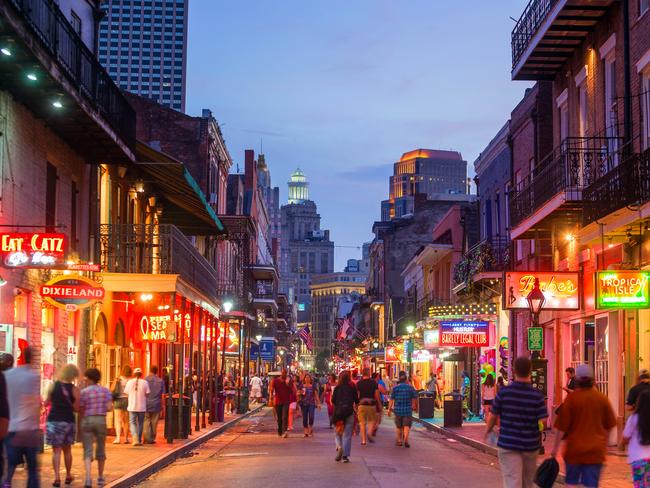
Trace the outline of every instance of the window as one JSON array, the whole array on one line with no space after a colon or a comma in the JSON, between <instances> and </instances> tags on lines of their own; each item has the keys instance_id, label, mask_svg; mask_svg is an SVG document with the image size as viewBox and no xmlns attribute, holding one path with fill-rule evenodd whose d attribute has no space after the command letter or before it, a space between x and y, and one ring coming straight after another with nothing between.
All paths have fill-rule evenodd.
<instances>
[{"instance_id":1,"label":"window","mask_svg":"<svg viewBox=\"0 0 650 488\"><path fill-rule=\"evenodd\" d=\"M650 0L639 0L639 16L641 16L646 12L647 12L650 7Z\"/></svg>"},{"instance_id":2,"label":"window","mask_svg":"<svg viewBox=\"0 0 650 488\"><path fill-rule=\"evenodd\" d=\"M82 23L81 18L73 11L75 10L71 10L71 20L70 18L71 25L73 29L77 34L81 35L82 29Z\"/></svg>"}]
</instances>

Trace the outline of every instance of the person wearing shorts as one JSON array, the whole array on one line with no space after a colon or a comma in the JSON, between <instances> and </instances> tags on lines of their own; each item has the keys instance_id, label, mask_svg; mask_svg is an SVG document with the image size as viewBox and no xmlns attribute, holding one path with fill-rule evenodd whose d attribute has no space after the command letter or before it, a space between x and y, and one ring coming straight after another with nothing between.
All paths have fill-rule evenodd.
<instances>
[{"instance_id":1,"label":"person wearing shorts","mask_svg":"<svg viewBox=\"0 0 650 488\"><path fill-rule=\"evenodd\" d=\"M399 374L399 383L393 389L391 393L391 399L389 403L388 414L389 417L394 410L395 414L396 436L396 445L400 446L404 445L407 448L411 447L408 441L411 424L411 416L413 411L417 409L417 400L418 394L414 387L407 382L407 373L402 370Z\"/></svg>"},{"instance_id":2,"label":"person wearing shorts","mask_svg":"<svg viewBox=\"0 0 650 488\"><path fill-rule=\"evenodd\" d=\"M365 446L367 442L374 443L373 432L377 417L377 406L380 405L380 396L378 386L375 380L371 379L370 368L364 368L362 374L362 378L357 384L357 388L359 396L359 404L357 414L360 427L361 444Z\"/></svg>"}]
</instances>

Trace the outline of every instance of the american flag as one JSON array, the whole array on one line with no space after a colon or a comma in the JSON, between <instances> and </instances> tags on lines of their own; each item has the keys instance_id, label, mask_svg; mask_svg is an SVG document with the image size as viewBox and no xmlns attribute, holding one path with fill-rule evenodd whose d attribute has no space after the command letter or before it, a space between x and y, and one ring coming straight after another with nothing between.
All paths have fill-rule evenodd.
<instances>
[{"instance_id":1,"label":"american flag","mask_svg":"<svg viewBox=\"0 0 650 488\"><path fill-rule=\"evenodd\" d=\"M298 334L300 338L304 343L309 351L311 352L313 349L313 339L308 326L306 326L300 330Z\"/></svg>"}]
</instances>

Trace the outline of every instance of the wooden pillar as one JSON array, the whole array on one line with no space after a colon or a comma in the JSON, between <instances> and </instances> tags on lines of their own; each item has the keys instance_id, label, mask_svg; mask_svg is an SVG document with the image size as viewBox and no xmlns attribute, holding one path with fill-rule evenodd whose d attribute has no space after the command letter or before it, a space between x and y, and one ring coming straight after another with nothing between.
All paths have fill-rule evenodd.
<instances>
[{"instance_id":1,"label":"wooden pillar","mask_svg":"<svg viewBox=\"0 0 650 488\"><path fill-rule=\"evenodd\" d=\"M206 398L209 399L206 387L207 387L207 371L208 365L207 361L208 355L208 344L209 322L211 317L206 311L206 318L203 324L203 357L201 383L201 413L202 417L201 422L201 427L204 428L207 426L206 421Z\"/></svg>"},{"instance_id":2,"label":"wooden pillar","mask_svg":"<svg viewBox=\"0 0 650 488\"><path fill-rule=\"evenodd\" d=\"M554 351L555 355L554 374L553 403L553 412L562 403L563 395L563 391L562 389L564 376L563 359L563 341L562 343L563 330L562 332L563 324L560 319L556 318L554 325Z\"/></svg>"},{"instance_id":3,"label":"wooden pillar","mask_svg":"<svg viewBox=\"0 0 650 488\"><path fill-rule=\"evenodd\" d=\"M200 383L202 375L201 366L202 366L201 355L201 328L203 321L203 311L202 307L198 307L198 320L195 325L196 314L193 314L192 319L193 328L196 332L192 337L194 342L194 337L198 337L195 370L196 368L196 382L194 382L194 389L196 392L195 417L195 431L200 431L200 413L201 399L202 392L200 387Z\"/></svg>"},{"instance_id":4,"label":"wooden pillar","mask_svg":"<svg viewBox=\"0 0 650 488\"><path fill-rule=\"evenodd\" d=\"M185 334L186 336L185 325L186 301L184 297L181 297L180 316L179 332L180 336L180 342L179 373L179 385L178 389L179 393L178 410L178 428L179 438L187 438L187 432L184 432L183 425L184 399L184 384L185 372L184 368L185 364Z\"/></svg>"}]
</instances>

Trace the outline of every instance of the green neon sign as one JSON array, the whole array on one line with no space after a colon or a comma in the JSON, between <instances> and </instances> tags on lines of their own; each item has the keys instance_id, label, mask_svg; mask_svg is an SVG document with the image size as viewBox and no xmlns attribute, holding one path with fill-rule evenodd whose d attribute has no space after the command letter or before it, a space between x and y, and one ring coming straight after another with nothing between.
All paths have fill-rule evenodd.
<instances>
[{"instance_id":1,"label":"green neon sign","mask_svg":"<svg viewBox=\"0 0 650 488\"><path fill-rule=\"evenodd\" d=\"M600 271L596 273L595 293L596 295L596 308L601 309L609 309L613 308L626 309L650 308L650 271L630 270L613 270L611 271Z\"/></svg>"}]
</instances>

